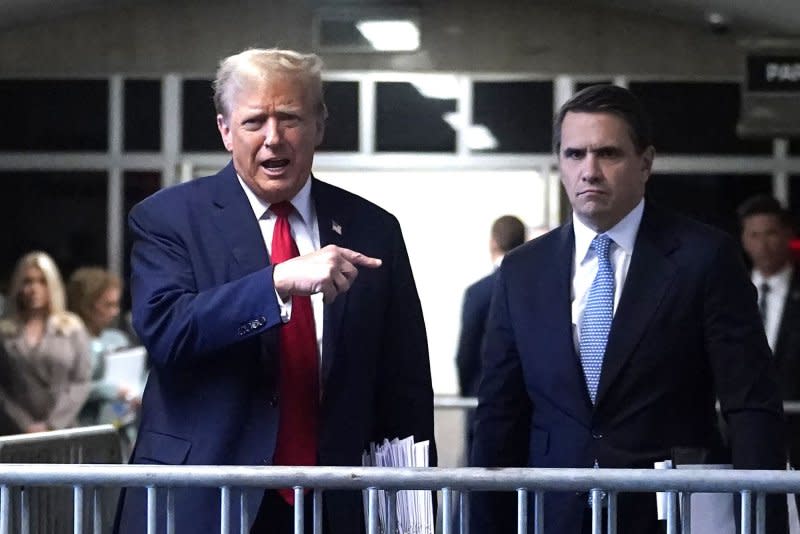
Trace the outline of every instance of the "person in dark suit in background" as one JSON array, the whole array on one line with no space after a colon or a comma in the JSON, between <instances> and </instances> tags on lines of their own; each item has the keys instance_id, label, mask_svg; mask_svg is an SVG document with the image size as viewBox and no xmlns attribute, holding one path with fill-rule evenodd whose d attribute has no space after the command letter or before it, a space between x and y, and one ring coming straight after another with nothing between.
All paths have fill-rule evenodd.
<instances>
[{"instance_id":1,"label":"person in dark suit in background","mask_svg":"<svg viewBox=\"0 0 800 534\"><path fill-rule=\"evenodd\" d=\"M128 220L133 237L131 285L134 327L149 352L152 367L143 397L141 423L131 463L237 465L360 465L362 452L373 441L413 435L416 441L431 440L430 465L437 464L433 437L433 398L425 328L418 296L398 220L383 209L355 195L316 179L311 174L314 151L322 140L326 115L321 78L321 61L316 55L284 50L251 49L222 60L214 85L218 130L233 161L216 174L163 190L134 207ZM282 534L293 532L294 499L291 490L245 491L246 530L254 534ZM220 529L219 490L180 487L173 492L177 533ZM364 532L361 492L325 491L323 517L324 531L336 534ZM146 531L146 491L128 488L121 498L115 530L124 534ZM239 498L231 498L231 530L240 532ZM158 500L158 533L165 530L165 503Z\"/></svg>"},{"instance_id":2,"label":"person in dark suit in background","mask_svg":"<svg viewBox=\"0 0 800 534\"><path fill-rule=\"evenodd\" d=\"M645 202L645 185L650 175L655 154L644 109L632 93L620 87L599 85L578 92L559 110L554 127L554 146L558 156L562 183L574 211L571 222L508 253L499 269L487 325L471 465L482 467L500 467L649 468L684 448L722 454L722 441L716 421L715 402L718 395L731 432L732 462L736 468L784 469L781 403L753 289L735 241L722 232ZM591 531L591 512L586 493L547 492L544 501L544 533L571 534ZM484 533L516 532L515 495L478 492L472 500L472 531ZM628 534L659 532L654 495L630 493L618 497L618 531ZM768 532L786 531L785 498L768 498Z\"/></svg>"},{"instance_id":3,"label":"person in dark suit in background","mask_svg":"<svg viewBox=\"0 0 800 534\"><path fill-rule=\"evenodd\" d=\"M464 294L461 319L461 327L456 358L460 392L463 397L473 397L477 395L481 364L481 350L489 308L496 270L506 253L524 243L526 234L525 225L520 219L512 215L503 215L492 223L489 245L491 260L495 270L468 287ZM473 411L468 411L465 423L465 450L468 459L472 433Z\"/></svg>"},{"instance_id":4,"label":"person in dark suit in background","mask_svg":"<svg viewBox=\"0 0 800 534\"><path fill-rule=\"evenodd\" d=\"M783 400L800 401L800 272L792 257L790 244L793 234L791 216L773 196L759 195L750 198L741 204L738 211L741 228L741 238L743 247L752 264L751 279L758 292L758 302L768 341L773 353ZM787 414L787 437L790 463L796 469L800 466L800 417L796 414Z\"/></svg>"}]
</instances>

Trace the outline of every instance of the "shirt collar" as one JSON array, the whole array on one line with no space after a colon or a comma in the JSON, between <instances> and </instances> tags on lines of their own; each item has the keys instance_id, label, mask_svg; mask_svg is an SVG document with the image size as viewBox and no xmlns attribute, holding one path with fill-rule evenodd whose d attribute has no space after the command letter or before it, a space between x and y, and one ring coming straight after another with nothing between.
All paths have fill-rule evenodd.
<instances>
[{"instance_id":1,"label":"shirt collar","mask_svg":"<svg viewBox=\"0 0 800 534\"><path fill-rule=\"evenodd\" d=\"M786 266L772 276L765 276L758 270L753 269L751 280L756 287L760 287L765 282L769 284L771 290L775 291L776 290L785 288L788 290L793 272L793 267L792 262L787 262Z\"/></svg>"},{"instance_id":2,"label":"shirt collar","mask_svg":"<svg viewBox=\"0 0 800 534\"><path fill-rule=\"evenodd\" d=\"M642 219L644 208L644 199L642 199L628 214L613 227L605 232L614 242L617 246L625 251L628 255L632 255L635 242ZM592 241L598 234L592 229L587 226L573 213L573 226L575 237L575 246L576 258L579 264L585 261Z\"/></svg>"},{"instance_id":3,"label":"shirt collar","mask_svg":"<svg viewBox=\"0 0 800 534\"><path fill-rule=\"evenodd\" d=\"M312 212L310 190L311 190L311 179L309 178L300 190L290 202L300 216L304 223L309 224ZM242 179L237 172L237 178L246 195L256 218L261 219L265 214L271 204L258 197Z\"/></svg>"}]
</instances>

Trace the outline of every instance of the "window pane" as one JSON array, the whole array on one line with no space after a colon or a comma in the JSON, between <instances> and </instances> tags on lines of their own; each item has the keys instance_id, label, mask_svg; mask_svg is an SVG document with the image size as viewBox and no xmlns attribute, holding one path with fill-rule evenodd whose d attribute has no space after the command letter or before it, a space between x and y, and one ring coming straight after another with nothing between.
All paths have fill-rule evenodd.
<instances>
[{"instance_id":1,"label":"window pane","mask_svg":"<svg viewBox=\"0 0 800 534\"><path fill-rule=\"evenodd\" d=\"M108 141L108 82L104 80L0 80L0 100L3 104L3 122L5 127L0 130L0 150L12 151L31 150L67 151L107 151Z\"/></svg>"},{"instance_id":2,"label":"window pane","mask_svg":"<svg viewBox=\"0 0 800 534\"><path fill-rule=\"evenodd\" d=\"M224 149L216 124L216 113L213 102L212 80L184 80L183 85L183 118L182 122L183 128L183 149L187 151L220 151Z\"/></svg>"},{"instance_id":3,"label":"window pane","mask_svg":"<svg viewBox=\"0 0 800 534\"><path fill-rule=\"evenodd\" d=\"M55 259L65 279L78 267L89 264L106 265L107 223L107 175L103 172L56 172L2 171L0 175L0 211L6 221L13 222L14 230L5 234L5 238L0 241L0 280L7 282L16 261L24 254L33 250L43 250Z\"/></svg>"},{"instance_id":4,"label":"window pane","mask_svg":"<svg viewBox=\"0 0 800 534\"><path fill-rule=\"evenodd\" d=\"M455 131L443 118L444 114L455 112L456 106L456 98L440 99L423 96L415 86L407 82L378 82L376 92L377 106L376 150L380 152L455 152Z\"/></svg>"},{"instance_id":5,"label":"window pane","mask_svg":"<svg viewBox=\"0 0 800 534\"><path fill-rule=\"evenodd\" d=\"M359 148L359 82L341 81L324 82L325 101L328 109L328 118L326 124L325 133L322 144L318 147L318 151L347 151L356 152Z\"/></svg>"},{"instance_id":6,"label":"window pane","mask_svg":"<svg viewBox=\"0 0 800 534\"><path fill-rule=\"evenodd\" d=\"M641 100L651 118L656 150L661 153L682 154L771 154L771 141L739 139L736 133L740 102L740 87L735 83L657 82L630 83L630 88Z\"/></svg>"},{"instance_id":7,"label":"window pane","mask_svg":"<svg viewBox=\"0 0 800 534\"><path fill-rule=\"evenodd\" d=\"M124 113L125 119L124 142L124 149L130 151L158 151L161 147L160 131L161 125L161 82L156 80L126 80L124 86Z\"/></svg>"},{"instance_id":8,"label":"window pane","mask_svg":"<svg viewBox=\"0 0 800 534\"><path fill-rule=\"evenodd\" d=\"M770 175L727 175L681 174L677 175L663 174L654 174L647 184L647 197L660 205L671 208L688 215L695 219L725 230L736 236L739 234L736 210L739 204L752 195L772 192L772 184Z\"/></svg>"},{"instance_id":9,"label":"window pane","mask_svg":"<svg viewBox=\"0 0 800 534\"><path fill-rule=\"evenodd\" d=\"M475 82L473 86L473 124L486 126L497 141L497 148L481 150L488 152L549 152L551 148L553 105L553 82L529 82Z\"/></svg>"}]
</instances>

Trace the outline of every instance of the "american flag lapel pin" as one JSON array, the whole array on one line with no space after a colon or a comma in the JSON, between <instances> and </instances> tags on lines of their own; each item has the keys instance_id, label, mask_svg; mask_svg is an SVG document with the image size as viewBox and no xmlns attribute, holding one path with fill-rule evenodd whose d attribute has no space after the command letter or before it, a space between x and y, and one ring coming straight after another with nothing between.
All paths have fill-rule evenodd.
<instances>
[{"instance_id":1,"label":"american flag lapel pin","mask_svg":"<svg viewBox=\"0 0 800 534\"><path fill-rule=\"evenodd\" d=\"M341 236L342 234L342 227L337 221L333 220L332 221L332 231Z\"/></svg>"}]
</instances>

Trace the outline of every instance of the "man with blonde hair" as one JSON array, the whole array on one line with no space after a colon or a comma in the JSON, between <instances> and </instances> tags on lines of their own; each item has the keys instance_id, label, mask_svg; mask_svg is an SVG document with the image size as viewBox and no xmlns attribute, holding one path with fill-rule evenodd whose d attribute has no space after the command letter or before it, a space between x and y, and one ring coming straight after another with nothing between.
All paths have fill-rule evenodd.
<instances>
[{"instance_id":1,"label":"man with blonde hair","mask_svg":"<svg viewBox=\"0 0 800 534\"><path fill-rule=\"evenodd\" d=\"M362 451L373 441L413 435L417 441L433 439L432 391L425 330L421 309L399 224L392 215L362 198L317 180L311 173L314 153L323 136L326 115L318 56L282 50L248 50L223 60L214 83L218 130L233 160L220 173L161 191L132 209L129 220L133 237L131 285L134 327L151 355L152 369L143 400L142 419L132 463L236 465L360 465ZM276 534L293 532L294 498L291 490L245 491L241 526L238 495L231 499L231 531ZM218 489L181 488L174 491L176 533L219 529L220 506ZM326 491L323 506L325 533L347 533L364 531L361 493ZM125 490L116 522L118 533L145 532L147 496L143 488ZM158 533L165 529L165 502L158 502ZM308 492L304 502L306 513L312 508ZM432 446L431 465L437 460Z\"/></svg>"}]
</instances>

